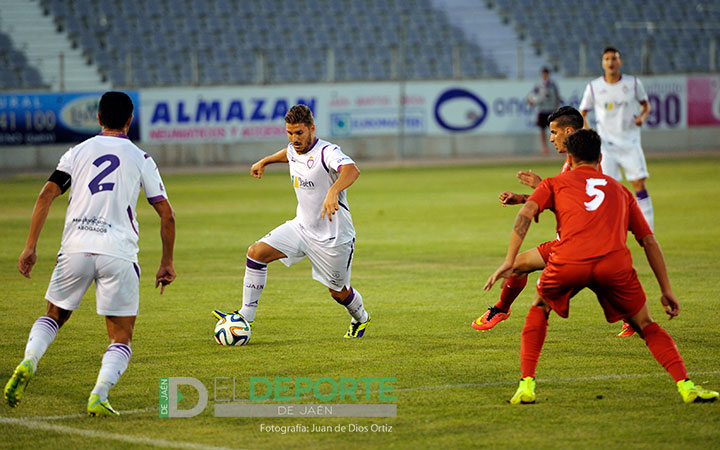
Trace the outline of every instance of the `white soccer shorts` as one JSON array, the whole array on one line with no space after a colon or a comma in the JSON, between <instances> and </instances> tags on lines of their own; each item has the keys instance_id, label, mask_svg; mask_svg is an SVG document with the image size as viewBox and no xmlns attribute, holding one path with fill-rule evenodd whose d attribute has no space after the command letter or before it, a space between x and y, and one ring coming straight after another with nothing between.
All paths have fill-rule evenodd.
<instances>
[{"instance_id":1,"label":"white soccer shorts","mask_svg":"<svg viewBox=\"0 0 720 450\"><path fill-rule=\"evenodd\" d=\"M111 316L136 316L139 311L139 285L140 269L137 264L127 260L106 255L86 253L59 254L57 263L51 278L45 298L57 307L72 311L79 307L82 299L94 280L96 287L96 307L98 315Z\"/></svg>"},{"instance_id":2,"label":"white soccer shorts","mask_svg":"<svg viewBox=\"0 0 720 450\"><path fill-rule=\"evenodd\" d=\"M354 250L354 240L332 247L326 247L318 245L305 235L296 223L288 221L273 230L260 240L288 256L279 260L284 264L289 267L297 263L307 256L312 266L312 277L329 288L337 291L350 287L351 269Z\"/></svg>"},{"instance_id":3,"label":"white soccer shorts","mask_svg":"<svg viewBox=\"0 0 720 450\"><path fill-rule=\"evenodd\" d=\"M602 172L618 181L622 181L622 174L620 169L624 170L625 178L629 181L633 181L649 177L646 162L642 148L638 145L631 147L620 147L611 143L602 143L602 160L601 162Z\"/></svg>"}]
</instances>

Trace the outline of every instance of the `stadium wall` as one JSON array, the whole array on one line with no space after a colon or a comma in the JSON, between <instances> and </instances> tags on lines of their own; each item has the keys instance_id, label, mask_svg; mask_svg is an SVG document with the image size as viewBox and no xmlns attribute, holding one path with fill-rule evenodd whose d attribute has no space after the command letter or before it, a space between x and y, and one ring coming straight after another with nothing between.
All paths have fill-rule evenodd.
<instances>
[{"instance_id":1,"label":"stadium wall","mask_svg":"<svg viewBox=\"0 0 720 450\"><path fill-rule=\"evenodd\" d=\"M318 136L340 144L347 153L359 160L395 161L417 159L437 159L536 154L539 146L534 111L525 100L534 85L529 81L486 81L391 82L268 86L149 89L129 92L136 106L136 118L129 136L165 167L202 167L250 163L286 144L283 118L289 107L297 103L307 104L314 112ZM53 168L67 147L99 132L95 116L100 92L84 93L21 93L0 95L0 171L14 171ZM683 76L642 77L652 108L652 113L643 128L643 146L647 152L720 151L720 76ZM578 107L588 79L562 79L558 84L565 103Z\"/></svg>"}]
</instances>

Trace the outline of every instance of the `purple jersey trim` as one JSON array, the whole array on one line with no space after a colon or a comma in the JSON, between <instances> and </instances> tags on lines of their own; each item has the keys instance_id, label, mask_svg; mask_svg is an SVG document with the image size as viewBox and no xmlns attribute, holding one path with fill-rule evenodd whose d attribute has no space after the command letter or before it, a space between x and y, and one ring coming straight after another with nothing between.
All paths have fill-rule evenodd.
<instances>
[{"instance_id":1,"label":"purple jersey trim","mask_svg":"<svg viewBox=\"0 0 720 450\"><path fill-rule=\"evenodd\" d=\"M100 136L116 137L121 138L128 139L130 138L126 135L122 133L106 132L102 132L97 135Z\"/></svg>"},{"instance_id":2,"label":"purple jersey trim","mask_svg":"<svg viewBox=\"0 0 720 450\"><path fill-rule=\"evenodd\" d=\"M151 157L146 153L145 155L144 153L144 158L147 159Z\"/></svg>"},{"instance_id":3,"label":"purple jersey trim","mask_svg":"<svg viewBox=\"0 0 720 450\"><path fill-rule=\"evenodd\" d=\"M133 262L133 267L137 275L138 279L140 279L140 273L139 266L137 264Z\"/></svg>"},{"instance_id":4,"label":"purple jersey trim","mask_svg":"<svg viewBox=\"0 0 720 450\"><path fill-rule=\"evenodd\" d=\"M339 205L349 212L349 207L345 205L341 202L338 202Z\"/></svg>"},{"instance_id":5,"label":"purple jersey trim","mask_svg":"<svg viewBox=\"0 0 720 450\"><path fill-rule=\"evenodd\" d=\"M163 200L166 200L166 197L163 195L158 195L160 196L151 197L147 199L149 204L152 204L157 203Z\"/></svg>"},{"instance_id":6,"label":"purple jersey trim","mask_svg":"<svg viewBox=\"0 0 720 450\"><path fill-rule=\"evenodd\" d=\"M133 219L132 210L130 206L128 206L127 211L131 226L136 234L136 235L140 235L135 227Z\"/></svg>"},{"instance_id":7,"label":"purple jersey trim","mask_svg":"<svg viewBox=\"0 0 720 450\"><path fill-rule=\"evenodd\" d=\"M321 161L324 168L328 173L330 172L328 167L325 162L324 155L324 151L329 145L329 144L322 148L321 153Z\"/></svg>"}]
</instances>

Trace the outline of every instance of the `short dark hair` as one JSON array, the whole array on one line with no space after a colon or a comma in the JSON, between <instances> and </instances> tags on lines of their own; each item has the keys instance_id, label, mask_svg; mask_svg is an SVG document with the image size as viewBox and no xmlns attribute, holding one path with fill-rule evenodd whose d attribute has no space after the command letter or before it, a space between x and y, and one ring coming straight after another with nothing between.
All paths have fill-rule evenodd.
<instances>
[{"instance_id":1,"label":"short dark hair","mask_svg":"<svg viewBox=\"0 0 720 450\"><path fill-rule=\"evenodd\" d=\"M298 104L290 108L290 109L285 116L285 122L289 124L297 124L301 123L307 125L308 127L314 124L314 120L313 115L311 109L307 106L302 104Z\"/></svg>"},{"instance_id":2,"label":"short dark hair","mask_svg":"<svg viewBox=\"0 0 720 450\"><path fill-rule=\"evenodd\" d=\"M616 53L620 56L620 51L616 48L612 46L608 46L603 50L602 55L609 52Z\"/></svg>"},{"instance_id":3,"label":"short dark hair","mask_svg":"<svg viewBox=\"0 0 720 450\"><path fill-rule=\"evenodd\" d=\"M563 106L558 109L548 116L548 125L555 120L560 128L571 127L575 130L583 129L584 123L584 119L581 113L575 108L571 106Z\"/></svg>"},{"instance_id":4,"label":"short dark hair","mask_svg":"<svg viewBox=\"0 0 720 450\"><path fill-rule=\"evenodd\" d=\"M550 73L550 69L548 67L544 66L543 68L542 66L541 73Z\"/></svg>"},{"instance_id":5,"label":"short dark hair","mask_svg":"<svg viewBox=\"0 0 720 450\"><path fill-rule=\"evenodd\" d=\"M590 163L596 163L600 161L601 147L601 138L593 129L580 129L569 135L566 139L566 145L567 151L575 160Z\"/></svg>"},{"instance_id":6,"label":"short dark hair","mask_svg":"<svg viewBox=\"0 0 720 450\"><path fill-rule=\"evenodd\" d=\"M128 95L123 92L115 91L108 91L103 94L100 100L98 108L98 114L101 122L107 128L115 130L122 130L128 120L133 114L134 109L132 101Z\"/></svg>"}]
</instances>

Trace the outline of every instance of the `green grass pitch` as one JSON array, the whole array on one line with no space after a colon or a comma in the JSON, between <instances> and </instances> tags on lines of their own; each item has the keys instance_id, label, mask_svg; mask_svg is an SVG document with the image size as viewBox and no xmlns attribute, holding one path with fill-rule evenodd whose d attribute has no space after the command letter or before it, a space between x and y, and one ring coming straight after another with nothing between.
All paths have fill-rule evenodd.
<instances>
[{"instance_id":1,"label":"green grass pitch","mask_svg":"<svg viewBox=\"0 0 720 450\"><path fill-rule=\"evenodd\" d=\"M518 382L520 335L538 274L531 275L528 287L516 302L510 318L489 332L477 333L469 324L498 298L499 286L485 294L480 287L503 259L517 207L503 208L496 199L501 191L530 192L513 178L517 170L531 168L543 176L556 175L562 162L557 158L545 163L469 165L449 167L365 168L348 195L357 233L352 285L361 292L374 319L365 337L355 342L341 339L350 317L311 276L307 260L291 268L272 263L249 346L234 348L219 347L212 338L212 308L239 308L246 247L294 214L296 202L285 167L268 171L261 181L243 173L164 175L177 218L176 281L161 295L152 286L160 255L159 222L152 208L141 200L138 209L141 231L141 304L129 368L109 395L113 406L124 414L119 418L99 420L82 416L107 343L104 320L96 315L92 289L44 356L19 408L0 407L0 447L31 448L333 448L717 448L720 435L720 404L683 405L670 376L654 361L641 338L615 339L620 324L607 324L594 297L586 290L573 300L568 321L552 314L546 342L539 364L536 405L511 406L507 403ZM718 306L720 212L714 204L720 196L720 157L650 160L648 188L654 202L656 230L682 310L680 316L668 323L659 304L659 291L641 249L630 236L629 244L654 317L674 337L693 380L710 388L720 389ZM38 246L39 259L30 281L18 274L15 263L25 243L31 210L44 177L17 177L0 180L0 331L0 377L3 386L22 356L30 326L45 310L44 294L59 246L66 196L55 201ZM213 378L235 377L237 399L247 399L249 377L396 377L397 418L214 418ZM158 418L158 381L160 377L193 377L203 381L211 397L207 407L197 418ZM261 425L386 426L385 431L305 432L261 432ZM546 212L529 230L524 250L554 237L554 216ZM191 391L179 406L194 404Z\"/></svg>"}]
</instances>

